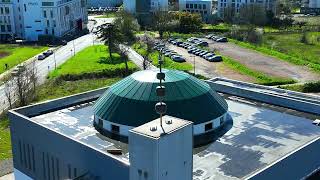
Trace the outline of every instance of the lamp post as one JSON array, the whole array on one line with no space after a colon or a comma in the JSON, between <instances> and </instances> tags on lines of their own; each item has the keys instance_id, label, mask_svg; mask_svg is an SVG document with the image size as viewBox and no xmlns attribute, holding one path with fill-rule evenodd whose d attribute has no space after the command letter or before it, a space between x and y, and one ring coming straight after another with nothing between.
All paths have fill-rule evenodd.
<instances>
[{"instance_id":1,"label":"lamp post","mask_svg":"<svg viewBox=\"0 0 320 180\"><path fill-rule=\"evenodd\" d=\"M193 65L194 69L194 77L196 75L195 68L196 68L195 61L195 57L196 56L192 55L189 57L193 58L193 63L194 67Z\"/></svg>"}]
</instances>

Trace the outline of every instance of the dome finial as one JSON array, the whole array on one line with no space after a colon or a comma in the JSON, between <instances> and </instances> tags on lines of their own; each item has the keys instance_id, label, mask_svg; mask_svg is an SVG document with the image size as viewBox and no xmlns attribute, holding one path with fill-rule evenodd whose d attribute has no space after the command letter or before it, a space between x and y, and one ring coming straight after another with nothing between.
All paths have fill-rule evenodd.
<instances>
[{"instance_id":1,"label":"dome finial","mask_svg":"<svg viewBox=\"0 0 320 180\"><path fill-rule=\"evenodd\" d=\"M160 116L160 125L163 130L162 123L162 116L166 113L167 107L165 103L163 102L163 98L165 95L165 88L162 84L162 80L163 82L165 79L165 73L162 72L163 56L162 54L159 54L159 67L160 71L161 72L157 73L157 79L159 79L160 83L158 87L156 88L156 92L160 102L159 102L155 105L155 109L156 111Z\"/></svg>"}]
</instances>

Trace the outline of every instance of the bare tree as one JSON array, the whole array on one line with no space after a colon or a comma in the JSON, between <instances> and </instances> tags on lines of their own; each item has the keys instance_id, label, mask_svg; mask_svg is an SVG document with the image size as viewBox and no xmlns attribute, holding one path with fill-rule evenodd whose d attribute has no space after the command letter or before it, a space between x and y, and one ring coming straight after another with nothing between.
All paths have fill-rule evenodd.
<instances>
[{"instance_id":1,"label":"bare tree","mask_svg":"<svg viewBox=\"0 0 320 180\"><path fill-rule=\"evenodd\" d=\"M125 65L125 76L129 74L128 59L128 54L130 47L123 45L121 45L119 49L119 52L122 60L124 61Z\"/></svg>"},{"instance_id":2,"label":"bare tree","mask_svg":"<svg viewBox=\"0 0 320 180\"><path fill-rule=\"evenodd\" d=\"M150 54L153 52L153 48L155 43L153 38L149 35L145 33L145 35L141 37L141 41L146 45L146 50L144 55L143 56L143 69L145 70L150 68L150 62L151 60L149 58Z\"/></svg>"},{"instance_id":3,"label":"bare tree","mask_svg":"<svg viewBox=\"0 0 320 180\"><path fill-rule=\"evenodd\" d=\"M14 100L15 88L11 77L10 75L8 76L4 79L4 90L6 98L9 104L9 108L12 109L13 107Z\"/></svg>"}]
</instances>

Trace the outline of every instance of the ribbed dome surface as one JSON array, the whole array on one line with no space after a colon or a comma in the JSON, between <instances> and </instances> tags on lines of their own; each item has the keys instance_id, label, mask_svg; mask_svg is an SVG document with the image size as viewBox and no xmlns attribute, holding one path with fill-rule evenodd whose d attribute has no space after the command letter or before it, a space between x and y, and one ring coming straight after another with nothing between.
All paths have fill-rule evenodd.
<instances>
[{"instance_id":1,"label":"ribbed dome surface","mask_svg":"<svg viewBox=\"0 0 320 180\"><path fill-rule=\"evenodd\" d=\"M115 123L135 127L160 117L154 110L154 106L159 100L156 94L156 88L159 84L159 80L155 77L158 71L154 70L146 70L137 72L113 85L98 99L93 108L96 116L102 119ZM208 84L184 72L172 70L164 70L166 76L164 84L166 88L166 94L164 101L167 105L167 115L169 115L192 121L196 124L198 124L212 120L226 113L228 107L226 101L218 94L212 90Z\"/></svg>"}]
</instances>

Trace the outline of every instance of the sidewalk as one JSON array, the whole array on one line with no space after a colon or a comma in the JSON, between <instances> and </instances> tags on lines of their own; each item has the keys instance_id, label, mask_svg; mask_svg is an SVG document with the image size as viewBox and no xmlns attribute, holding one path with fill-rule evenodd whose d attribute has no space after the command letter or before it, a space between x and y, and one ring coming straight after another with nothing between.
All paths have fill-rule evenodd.
<instances>
[{"instance_id":1,"label":"sidewalk","mask_svg":"<svg viewBox=\"0 0 320 180\"><path fill-rule=\"evenodd\" d=\"M14 180L15 178L14 179L14 175L15 174L12 173L8 174L4 176L0 177L0 180Z\"/></svg>"}]
</instances>

